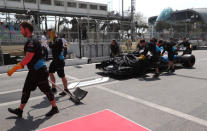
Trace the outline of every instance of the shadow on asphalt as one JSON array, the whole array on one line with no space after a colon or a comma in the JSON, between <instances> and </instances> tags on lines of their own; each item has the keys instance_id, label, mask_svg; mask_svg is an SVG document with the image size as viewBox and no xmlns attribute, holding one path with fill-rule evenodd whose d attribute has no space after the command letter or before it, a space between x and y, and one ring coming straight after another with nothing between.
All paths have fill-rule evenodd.
<instances>
[{"instance_id":1,"label":"shadow on asphalt","mask_svg":"<svg viewBox=\"0 0 207 131\"><path fill-rule=\"evenodd\" d=\"M183 75L179 74L175 74L176 76L188 78L194 79L207 81L207 78L204 78L192 76Z\"/></svg>"},{"instance_id":2,"label":"shadow on asphalt","mask_svg":"<svg viewBox=\"0 0 207 131\"><path fill-rule=\"evenodd\" d=\"M45 99L38 104L30 107L34 109L38 109L45 108L51 106L50 102L48 101L47 97L44 97L44 98ZM55 97L56 103L61 103L59 102L67 101L73 103L71 100L68 99L70 98L59 101L60 98L64 96L57 96L59 97ZM81 102L79 103L81 104L73 104L77 106L80 105L85 104Z\"/></svg>"},{"instance_id":3,"label":"shadow on asphalt","mask_svg":"<svg viewBox=\"0 0 207 131\"><path fill-rule=\"evenodd\" d=\"M150 76L146 74L142 75L138 74L140 75L135 74L127 75L109 75L102 72L97 72L97 74L102 76L105 77L107 76L113 79L118 80L128 80L134 78L135 78L141 81L153 81L160 80L160 78L150 77Z\"/></svg>"},{"instance_id":4,"label":"shadow on asphalt","mask_svg":"<svg viewBox=\"0 0 207 131\"><path fill-rule=\"evenodd\" d=\"M79 69L83 67L79 65L75 65L74 67L76 68L80 68Z\"/></svg>"},{"instance_id":5,"label":"shadow on asphalt","mask_svg":"<svg viewBox=\"0 0 207 131\"><path fill-rule=\"evenodd\" d=\"M104 77L109 77L116 80L126 80L134 78L136 78L141 81L151 81L162 80L158 77L159 78L154 77L150 77L150 76L146 74L149 73L153 73L153 71L149 71L145 74L143 75L132 74L128 75L118 75L108 74L103 72L99 72L95 73L97 74ZM160 76L167 76L178 75L174 73L169 73L165 71L167 70L160 70L161 72ZM196 69L195 67L189 68L185 68L181 66L176 66L175 68L176 70L185 69L190 69L188 70Z\"/></svg>"},{"instance_id":6,"label":"shadow on asphalt","mask_svg":"<svg viewBox=\"0 0 207 131\"><path fill-rule=\"evenodd\" d=\"M158 77L140 77L142 78L137 78L138 80L143 81L151 81L162 80Z\"/></svg>"},{"instance_id":7,"label":"shadow on asphalt","mask_svg":"<svg viewBox=\"0 0 207 131\"><path fill-rule=\"evenodd\" d=\"M50 117L46 117L37 119L33 119L35 118L29 114L29 111L28 114L27 119L14 117L9 117L5 119L16 119L15 124L15 126L7 131L29 131L34 130L38 128L40 124L44 123L45 121L50 119Z\"/></svg>"},{"instance_id":8,"label":"shadow on asphalt","mask_svg":"<svg viewBox=\"0 0 207 131\"><path fill-rule=\"evenodd\" d=\"M47 108L45 107L51 106L51 105L48 99L47 98L47 97L42 98L45 99L38 104L31 106L31 108L38 109L43 108ZM56 103L64 101L65 101L67 100L57 101L63 96L57 96L59 97L55 97Z\"/></svg>"},{"instance_id":9,"label":"shadow on asphalt","mask_svg":"<svg viewBox=\"0 0 207 131\"><path fill-rule=\"evenodd\" d=\"M40 125L46 121L53 117L55 117L55 115L51 117L45 117L45 113L44 115L40 115L35 117L30 115L30 112L34 111L32 110L37 110L35 109L30 110L27 114L27 116L26 120L25 118L19 118L15 116L12 116L5 119L9 119L7 120L12 119L16 119L14 127L13 127L7 131L28 131L35 130L40 127L38 126ZM78 105L73 104L75 105L66 106L68 107L59 108L60 113L61 111L72 107L75 106L83 105L85 103L81 103Z\"/></svg>"}]
</instances>

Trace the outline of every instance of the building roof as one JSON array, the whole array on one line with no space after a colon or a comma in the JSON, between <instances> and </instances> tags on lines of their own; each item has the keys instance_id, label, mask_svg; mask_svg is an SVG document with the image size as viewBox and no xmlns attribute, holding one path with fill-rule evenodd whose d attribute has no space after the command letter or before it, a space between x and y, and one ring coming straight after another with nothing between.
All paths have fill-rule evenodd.
<instances>
[{"instance_id":1,"label":"building roof","mask_svg":"<svg viewBox=\"0 0 207 131\"><path fill-rule=\"evenodd\" d=\"M199 15L203 22L207 24L207 8L192 8L192 9L178 10L177 10L171 13L174 14L175 14L188 11L188 12L192 12ZM149 24L154 24L156 20L155 21L156 16L153 16L149 18L148 21ZM183 17L183 19L186 19L186 17Z\"/></svg>"},{"instance_id":2,"label":"building roof","mask_svg":"<svg viewBox=\"0 0 207 131\"><path fill-rule=\"evenodd\" d=\"M207 8L196 8L192 9L189 9L194 11L198 13L199 13L199 14L203 20L203 22L207 23Z\"/></svg>"}]
</instances>

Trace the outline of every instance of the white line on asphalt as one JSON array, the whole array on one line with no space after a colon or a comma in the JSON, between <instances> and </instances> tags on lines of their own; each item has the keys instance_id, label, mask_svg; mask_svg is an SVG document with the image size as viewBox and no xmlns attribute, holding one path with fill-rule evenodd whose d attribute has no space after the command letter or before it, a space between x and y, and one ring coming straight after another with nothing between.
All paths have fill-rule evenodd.
<instances>
[{"instance_id":1,"label":"white line on asphalt","mask_svg":"<svg viewBox=\"0 0 207 131\"><path fill-rule=\"evenodd\" d=\"M204 58L196 60L196 62L203 61L207 61L207 58Z\"/></svg>"},{"instance_id":2,"label":"white line on asphalt","mask_svg":"<svg viewBox=\"0 0 207 131\"><path fill-rule=\"evenodd\" d=\"M73 77L75 79L71 81L68 81L69 84L73 82L82 81L91 79L96 78L100 78L96 76L92 76L94 77L89 77L84 79L80 79ZM0 92L0 95L5 94L19 92L23 90L21 89L17 89L13 90L5 91ZM63 83L60 82L55 84L60 85ZM72 77L70 76L65 76L68 77Z\"/></svg>"},{"instance_id":3,"label":"white line on asphalt","mask_svg":"<svg viewBox=\"0 0 207 131\"><path fill-rule=\"evenodd\" d=\"M11 105L20 103L20 100L15 100L17 101L13 101L0 104L0 107ZM45 97L45 95L41 95L43 96L34 97L30 98L30 101L33 100L41 99Z\"/></svg>"},{"instance_id":4,"label":"white line on asphalt","mask_svg":"<svg viewBox=\"0 0 207 131\"><path fill-rule=\"evenodd\" d=\"M153 131L149 129L144 126L143 126L132 120L118 113L113 111L114 110L107 109L105 109L110 111L125 119L132 122L133 123L146 129L149 131Z\"/></svg>"},{"instance_id":5,"label":"white line on asphalt","mask_svg":"<svg viewBox=\"0 0 207 131\"><path fill-rule=\"evenodd\" d=\"M70 78L74 80L79 80L79 78L68 75L65 76L68 78Z\"/></svg>"},{"instance_id":6,"label":"white line on asphalt","mask_svg":"<svg viewBox=\"0 0 207 131\"><path fill-rule=\"evenodd\" d=\"M29 71L18 71L16 72L15 73L15 74L19 74L24 73ZM7 73L3 73L1 74L0 75L7 75Z\"/></svg>"},{"instance_id":7,"label":"white line on asphalt","mask_svg":"<svg viewBox=\"0 0 207 131\"><path fill-rule=\"evenodd\" d=\"M185 113L174 110L167 107L156 104L142 99L131 96L127 94L123 93L110 89L107 88L102 86L97 86L97 88L98 88L111 93L125 98L133 101L147 106L170 114L184 119L197 123L204 126L207 126L207 121L196 117L190 115Z\"/></svg>"},{"instance_id":8,"label":"white line on asphalt","mask_svg":"<svg viewBox=\"0 0 207 131\"><path fill-rule=\"evenodd\" d=\"M5 94L11 93L18 92L22 91L22 89L15 89L17 90L6 91L0 92L0 95Z\"/></svg>"},{"instance_id":9,"label":"white line on asphalt","mask_svg":"<svg viewBox=\"0 0 207 131\"><path fill-rule=\"evenodd\" d=\"M17 90L4 91L0 92L0 95L11 93L13 93L22 91L22 89L15 89ZM58 85L63 84L61 83L55 83Z\"/></svg>"},{"instance_id":10,"label":"white line on asphalt","mask_svg":"<svg viewBox=\"0 0 207 131\"><path fill-rule=\"evenodd\" d=\"M67 87L69 89L73 89L77 87L81 87L93 85L107 82L109 79L109 77L103 77L95 79L84 81L70 83Z\"/></svg>"},{"instance_id":11,"label":"white line on asphalt","mask_svg":"<svg viewBox=\"0 0 207 131\"><path fill-rule=\"evenodd\" d=\"M96 63L93 63L89 64L77 65L82 67L85 66L92 66L98 64Z\"/></svg>"},{"instance_id":12,"label":"white line on asphalt","mask_svg":"<svg viewBox=\"0 0 207 131\"><path fill-rule=\"evenodd\" d=\"M0 107L1 107L10 105L20 103L20 100L16 100L18 101L14 101L2 103L1 102ZM30 102L32 100L34 100L40 99L46 96L44 95L41 96L33 97L30 98ZM112 81L112 82L100 84L102 86L110 84L114 84L120 82L118 81ZM97 86L95 85L91 86L87 86L83 88L85 89L95 88Z\"/></svg>"}]
</instances>

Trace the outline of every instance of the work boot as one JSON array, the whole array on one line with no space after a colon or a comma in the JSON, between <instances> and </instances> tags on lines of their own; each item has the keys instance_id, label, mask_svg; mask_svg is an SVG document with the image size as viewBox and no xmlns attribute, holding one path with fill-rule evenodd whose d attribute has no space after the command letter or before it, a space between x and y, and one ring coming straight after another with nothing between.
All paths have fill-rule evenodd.
<instances>
[{"instance_id":1,"label":"work boot","mask_svg":"<svg viewBox=\"0 0 207 131\"><path fill-rule=\"evenodd\" d=\"M59 113L59 111L56 105L55 107L51 107L53 108L46 114L46 117L50 117L57 113Z\"/></svg>"},{"instance_id":2,"label":"work boot","mask_svg":"<svg viewBox=\"0 0 207 131\"><path fill-rule=\"evenodd\" d=\"M173 69L172 67L171 72L174 73L175 71L174 67Z\"/></svg>"},{"instance_id":3,"label":"work boot","mask_svg":"<svg viewBox=\"0 0 207 131\"><path fill-rule=\"evenodd\" d=\"M62 96L68 95L64 92L64 91L60 93L58 94ZM68 89L64 89L65 91L69 93L69 90Z\"/></svg>"},{"instance_id":4,"label":"work boot","mask_svg":"<svg viewBox=\"0 0 207 131\"><path fill-rule=\"evenodd\" d=\"M155 73L154 78L158 78L160 74L161 73Z\"/></svg>"},{"instance_id":5,"label":"work boot","mask_svg":"<svg viewBox=\"0 0 207 131\"><path fill-rule=\"evenodd\" d=\"M22 115L23 111L19 108L14 109L10 108L8 108L8 110L9 112L17 115L17 117L22 118Z\"/></svg>"},{"instance_id":6,"label":"work boot","mask_svg":"<svg viewBox=\"0 0 207 131\"><path fill-rule=\"evenodd\" d=\"M56 88L52 88L51 90L53 94L56 94L57 93L57 89Z\"/></svg>"}]
</instances>

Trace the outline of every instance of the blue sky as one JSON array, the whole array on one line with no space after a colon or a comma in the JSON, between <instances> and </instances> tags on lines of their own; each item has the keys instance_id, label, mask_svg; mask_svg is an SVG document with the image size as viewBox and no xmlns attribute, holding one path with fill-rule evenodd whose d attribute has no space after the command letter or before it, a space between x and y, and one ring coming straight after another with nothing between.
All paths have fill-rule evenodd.
<instances>
[{"instance_id":1,"label":"blue sky","mask_svg":"<svg viewBox=\"0 0 207 131\"><path fill-rule=\"evenodd\" d=\"M207 0L136 0L136 12L140 12L147 18L151 16L159 15L160 12L165 8L170 7L174 10L180 10L188 8L207 8ZM121 4L122 0L80 0L82 1L95 2L109 4L109 8L110 10L112 9L117 11L121 11L122 4L121 6ZM124 0L124 7L126 11L131 4L131 0Z\"/></svg>"}]
</instances>

